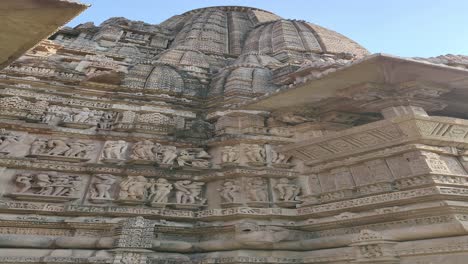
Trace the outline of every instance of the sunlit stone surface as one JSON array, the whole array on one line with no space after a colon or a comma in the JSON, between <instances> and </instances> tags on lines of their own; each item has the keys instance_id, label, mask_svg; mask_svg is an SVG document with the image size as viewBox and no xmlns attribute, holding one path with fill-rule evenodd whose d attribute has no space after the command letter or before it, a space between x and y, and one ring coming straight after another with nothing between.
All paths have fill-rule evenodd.
<instances>
[{"instance_id":1,"label":"sunlit stone surface","mask_svg":"<svg viewBox=\"0 0 468 264\"><path fill-rule=\"evenodd\" d=\"M371 55L357 43L335 32L304 21L284 19L267 11L252 8L227 6L198 9L174 16L158 25L112 17L97 27L92 23L61 29L2 70L0 79L0 263L105 263L122 264L307 263L334 264L357 263L413 264L445 263L466 264L468 259L467 198L468 140L468 59L463 56L446 55L435 58L401 58L379 54ZM15 31L14 25L2 24L1 38ZM30 31L20 31L25 37L32 36Z\"/></svg>"}]
</instances>

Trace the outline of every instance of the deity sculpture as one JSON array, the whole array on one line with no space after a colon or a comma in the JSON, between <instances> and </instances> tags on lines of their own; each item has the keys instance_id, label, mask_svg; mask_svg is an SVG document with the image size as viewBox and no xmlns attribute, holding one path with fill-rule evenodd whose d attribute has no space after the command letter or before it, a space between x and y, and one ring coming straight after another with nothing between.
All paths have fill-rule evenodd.
<instances>
[{"instance_id":1,"label":"deity sculpture","mask_svg":"<svg viewBox=\"0 0 468 264\"><path fill-rule=\"evenodd\" d=\"M112 175L108 174L98 174L97 176L96 174L91 190L91 198L94 199L111 199L111 196L110 191L112 187L116 181L116 177Z\"/></svg>"},{"instance_id":2,"label":"deity sculpture","mask_svg":"<svg viewBox=\"0 0 468 264\"><path fill-rule=\"evenodd\" d=\"M151 182L151 186L149 191L150 195L149 200L153 203L167 203L168 201L168 197L170 193L173 188L171 183L169 183L166 179L162 178L160 178L155 181Z\"/></svg>"},{"instance_id":3,"label":"deity sculpture","mask_svg":"<svg viewBox=\"0 0 468 264\"><path fill-rule=\"evenodd\" d=\"M296 201L298 200L298 196L300 192L300 187L299 187L295 184L290 182L288 178L281 178L275 186L275 188L278 192L278 194L279 200L287 202L290 201Z\"/></svg>"},{"instance_id":4,"label":"deity sculpture","mask_svg":"<svg viewBox=\"0 0 468 264\"><path fill-rule=\"evenodd\" d=\"M238 161L239 157L239 151L237 147L233 146L225 146L222 151L222 155L221 153L222 159L222 163L234 163Z\"/></svg>"},{"instance_id":5,"label":"deity sculpture","mask_svg":"<svg viewBox=\"0 0 468 264\"><path fill-rule=\"evenodd\" d=\"M128 176L128 178L121 182L120 185L119 199L124 200L143 200L146 198L146 194L147 194L146 190L148 186L148 181L145 177L141 176Z\"/></svg>"},{"instance_id":6,"label":"deity sculpture","mask_svg":"<svg viewBox=\"0 0 468 264\"><path fill-rule=\"evenodd\" d=\"M113 159L122 160L124 159L124 155L128 147L126 142L122 140L118 140L118 141L107 141L104 147L103 154L104 159Z\"/></svg>"},{"instance_id":7,"label":"deity sculpture","mask_svg":"<svg viewBox=\"0 0 468 264\"><path fill-rule=\"evenodd\" d=\"M174 186L176 190L176 203L181 204L194 204L198 201L200 201L200 204L204 204L207 200L200 197L200 196L202 192L202 186L206 183L200 182L193 182L189 180L181 180L183 181L178 181L174 183Z\"/></svg>"},{"instance_id":8,"label":"deity sculpture","mask_svg":"<svg viewBox=\"0 0 468 264\"><path fill-rule=\"evenodd\" d=\"M238 203L240 199L240 194L241 188L237 183L232 180L228 180L223 183L223 184L222 188L217 190L220 191L221 196L224 200L225 202L230 203Z\"/></svg>"},{"instance_id":9,"label":"deity sculpture","mask_svg":"<svg viewBox=\"0 0 468 264\"><path fill-rule=\"evenodd\" d=\"M245 151L246 156L249 162L260 163L264 163L265 161L265 150L262 146L255 144L250 145L246 146Z\"/></svg>"},{"instance_id":10,"label":"deity sculpture","mask_svg":"<svg viewBox=\"0 0 468 264\"><path fill-rule=\"evenodd\" d=\"M248 183L248 189L249 197L251 201L260 202L267 202L268 200L268 194L267 185L264 179L262 178L252 178Z\"/></svg>"}]
</instances>

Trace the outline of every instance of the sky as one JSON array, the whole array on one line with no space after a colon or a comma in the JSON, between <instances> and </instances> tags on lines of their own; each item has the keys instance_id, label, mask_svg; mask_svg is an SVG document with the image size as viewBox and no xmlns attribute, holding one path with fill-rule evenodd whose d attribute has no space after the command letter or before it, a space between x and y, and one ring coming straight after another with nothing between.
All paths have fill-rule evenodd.
<instances>
[{"instance_id":1,"label":"sky","mask_svg":"<svg viewBox=\"0 0 468 264\"><path fill-rule=\"evenodd\" d=\"M92 4L90 8L69 23L70 27L84 22L93 21L97 25L109 17L120 16L135 20L141 20L148 23L157 24L174 15L183 13L192 9L211 6L230 5L249 6L268 10L284 18L305 20L336 31L354 40L366 48L372 53L384 53L406 57L430 57L445 54L459 54L468 55L468 0L81 0L85 3Z\"/></svg>"}]
</instances>

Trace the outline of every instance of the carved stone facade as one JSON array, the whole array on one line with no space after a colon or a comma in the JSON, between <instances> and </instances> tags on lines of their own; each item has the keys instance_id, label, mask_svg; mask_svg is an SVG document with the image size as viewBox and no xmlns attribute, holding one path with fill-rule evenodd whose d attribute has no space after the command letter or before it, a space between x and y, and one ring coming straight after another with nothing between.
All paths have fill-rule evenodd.
<instances>
[{"instance_id":1,"label":"carved stone facade","mask_svg":"<svg viewBox=\"0 0 468 264\"><path fill-rule=\"evenodd\" d=\"M0 72L0 263L88 263L129 264L176 263L199 264L222 263L315 263L325 264L366 263L418 264L440 263L465 264L468 257L466 198L468 194L468 129L466 95L468 75L466 58L449 56L426 59L405 59L382 55L371 55L357 43L335 32L304 21L283 19L272 13L254 8L228 6L197 9L172 17L158 25L118 18L110 18L98 26L88 22L73 28L62 28Z\"/></svg>"}]
</instances>

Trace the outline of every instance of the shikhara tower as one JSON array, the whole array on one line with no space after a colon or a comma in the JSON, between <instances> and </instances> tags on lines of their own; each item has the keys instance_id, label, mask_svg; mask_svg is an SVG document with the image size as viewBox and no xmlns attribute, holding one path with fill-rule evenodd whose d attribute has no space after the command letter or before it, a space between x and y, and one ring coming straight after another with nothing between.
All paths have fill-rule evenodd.
<instances>
[{"instance_id":1,"label":"shikhara tower","mask_svg":"<svg viewBox=\"0 0 468 264\"><path fill-rule=\"evenodd\" d=\"M467 57L450 55L427 59L408 59L379 54L370 55L363 47L339 33L301 20L284 19L268 11L248 7L224 6L198 9L174 16L158 25L120 18L110 18L98 26L88 22L73 28L63 27L10 64L16 53L6 50L0 52L12 54L0 76L0 263L195 263L318 263L322 264L369 263L403 264L416 263L465 263L468 256L467 202L468 187L468 124L467 117L468 61ZM53 0L39 1L67 8L79 4ZM13 39L14 31L10 28L1 34L12 36L12 41L25 43L29 34ZM40 36L51 32L49 23ZM24 23L25 30L35 25Z\"/></svg>"}]
</instances>

